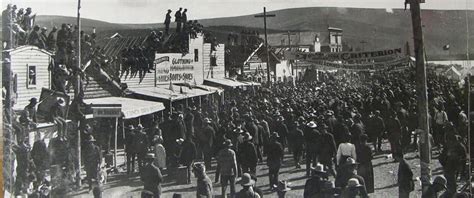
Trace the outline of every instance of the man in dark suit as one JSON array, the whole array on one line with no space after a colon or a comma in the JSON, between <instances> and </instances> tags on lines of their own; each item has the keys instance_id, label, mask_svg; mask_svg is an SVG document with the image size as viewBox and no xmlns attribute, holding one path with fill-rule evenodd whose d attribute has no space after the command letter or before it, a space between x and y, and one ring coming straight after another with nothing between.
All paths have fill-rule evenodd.
<instances>
[{"instance_id":1,"label":"man in dark suit","mask_svg":"<svg viewBox=\"0 0 474 198\"><path fill-rule=\"evenodd\" d=\"M408 198L410 194L414 189L413 173L409 165L405 159L401 158L399 163L398 176L399 196L399 198Z\"/></svg>"},{"instance_id":2,"label":"man in dark suit","mask_svg":"<svg viewBox=\"0 0 474 198\"><path fill-rule=\"evenodd\" d=\"M168 35L169 35L169 26L171 22L171 14L172 10L168 9L168 11L165 17L165 22L164 20L165 28L165 34Z\"/></svg>"},{"instance_id":3,"label":"man in dark suit","mask_svg":"<svg viewBox=\"0 0 474 198\"><path fill-rule=\"evenodd\" d=\"M181 30L182 17L181 12L182 8L179 8L178 12L177 10L176 12L174 16L175 16L175 21L177 25L176 27L176 31L178 34Z\"/></svg>"},{"instance_id":4,"label":"man in dark suit","mask_svg":"<svg viewBox=\"0 0 474 198\"><path fill-rule=\"evenodd\" d=\"M155 166L153 162L155 157L153 153L147 153L145 157L145 165L140 172L140 176L141 180L144 184L144 191L149 192L154 195L151 197L160 197L161 195L161 184L163 180L163 177L160 170ZM142 192L142 196L143 198L143 194Z\"/></svg>"}]
</instances>

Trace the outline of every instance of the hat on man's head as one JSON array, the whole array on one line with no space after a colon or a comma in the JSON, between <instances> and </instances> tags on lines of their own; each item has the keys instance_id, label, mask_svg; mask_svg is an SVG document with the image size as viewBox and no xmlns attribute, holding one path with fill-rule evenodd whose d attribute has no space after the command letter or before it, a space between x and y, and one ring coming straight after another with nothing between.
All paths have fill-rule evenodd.
<instances>
[{"instance_id":1,"label":"hat on man's head","mask_svg":"<svg viewBox=\"0 0 474 198\"><path fill-rule=\"evenodd\" d=\"M433 185L436 184L441 186L446 189L447 189L447 185L446 187L447 182L446 178L442 175L438 175L440 176L436 176L433 182Z\"/></svg>"},{"instance_id":2,"label":"hat on man's head","mask_svg":"<svg viewBox=\"0 0 474 198\"><path fill-rule=\"evenodd\" d=\"M63 98L59 97L57 97L57 103L61 106L65 106L65 102Z\"/></svg>"},{"instance_id":3,"label":"hat on man's head","mask_svg":"<svg viewBox=\"0 0 474 198\"><path fill-rule=\"evenodd\" d=\"M357 165L360 164L356 162L356 160L351 157L349 157L346 159L346 163L344 164L349 165Z\"/></svg>"},{"instance_id":4,"label":"hat on man's head","mask_svg":"<svg viewBox=\"0 0 474 198\"><path fill-rule=\"evenodd\" d=\"M176 138L176 143L180 144L184 142L184 139L182 138L178 138L177 140Z\"/></svg>"},{"instance_id":5,"label":"hat on man's head","mask_svg":"<svg viewBox=\"0 0 474 198\"><path fill-rule=\"evenodd\" d=\"M138 124L136 130L141 130L145 128L141 125L143 124Z\"/></svg>"},{"instance_id":6,"label":"hat on man's head","mask_svg":"<svg viewBox=\"0 0 474 198\"><path fill-rule=\"evenodd\" d=\"M198 162L194 163L192 167L193 167L193 170L194 172L203 173L205 172L205 165L201 162Z\"/></svg>"},{"instance_id":7,"label":"hat on man's head","mask_svg":"<svg viewBox=\"0 0 474 198\"><path fill-rule=\"evenodd\" d=\"M212 123L211 119L209 118L205 118L204 121L206 123L210 123L208 124Z\"/></svg>"},{"instance_id":8,"label":"hat on man's head","mask_svg":"<svg viewBox=\"0 0 474 198\"><path fill-rule=\"evenodd\" d=\"M242 185L243 186L251 186L255 184L255 182L252 178L251 180L251 175L249 173L245 173L243 174L242 175L241 179L238 183Z\"/></svg>"},{"instance_id":9,"label":"hat on man's head","mask_svg":"<svg viewBox=\"0 0 474 198\"><path fill-rule=\"evenodd\" d=\"M314 175L318 174L318 175L322 174L324 175L328 173L324 170L324 165L323 165L319 163L317 163L316 166L311 169L313 174Z\"/></svg>"},{"instance_id":10,"label":"hat on man's head","mask_svg":"<svg viewBox=\"0 0 474 198\"><path fill-rule=\"evenodd\" d=\"M245 132L244 134L243 132L243 139L244 141L248 141L252 139L253 138L250 134L249 132Z\"/></svg>"},{"instance_id":11,"label":"hat on man's head","mask_svg":"<svg viewBox=\"0 0 474 198\"><path fill-rule=\"evenodd\" d=\"M316 128L317 126L317 124L313 121L309 121L311 122L307 123L307 127L312 128Z\"/></svg>"},{"instance_id":12,"label":"hat on man's head","mask_svg":"<svg viewBox=\"0 0 474 198\"><path fill-rule=\"evenodd\" d=\"M223 143L224 146L229 147L233 146L232 141L230 139L226 139Z\"/></svg>"},{"instance_id":13,"label":"hat on man's head","mask_svg":"<svg viewBox=\"0 0 474 198\"><path fill-rule=\"evenodd\" d=\"M155 154L153 153L147 153L145 157L145 159L154 159L155 158Z\"/></svg>"},{"instance_id":14,"label":"hat on man's head","mask_svg":"<svg viewBox=\"0 0 474 198\"><path fill-rule=\"evenodd\" d=\"M36 104L38 101L36 100L38 99L34 97L29 100L31 104L32 103Z\"/></svg>"},{"instance_id":15,"label":"hat on man's head","mask_svg":"<svg viewBox=\"0 0 474 198\"><path fill-rule=\"evenodd\" d=\"M348 180L347 185L348 188L355 187L359 187L363 186L359 183L359 180L355 178L352 178Z\"/></svg>"}]
</instances>

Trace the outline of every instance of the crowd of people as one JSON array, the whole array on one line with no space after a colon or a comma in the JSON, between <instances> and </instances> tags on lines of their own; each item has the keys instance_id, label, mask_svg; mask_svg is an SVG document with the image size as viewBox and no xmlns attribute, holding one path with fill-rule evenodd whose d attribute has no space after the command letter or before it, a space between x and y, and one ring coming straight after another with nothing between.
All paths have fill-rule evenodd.
<instances>
[{"instance_id":1,"label":"crowd of people","mask_svg":"<svg viewBox=\"0 0 474 198\"><path fill-rule=\"evenodd\" d=\"M258 174L256 168L259 162L265 162L269 169L269 188L283 194L278 187L283 181L279 181L279 171L283 163L292 163L298 170L304 162L306 174L309 178L305 187L304 197L317 197L327 193L344 197L367 196L374 191L374 176L372 163L373 155L388 152L399 165L398 183L401 197L407 197L414 189L414 178L410 166L404 158L404 154L418 150L419 135L414 84L414 76L403 73L378 73L372 76L364 76L349 73L326 74L325 82L300 82L295 86L284 83L258 89L236 90L227 94L224 104L216 111L217 105L179 107L163 119L158 119L150 129L144 132L142 127L129 127L128 148L140 147L133 151L127 151L128 167L130 173L134 171L134 156L138 156L139 167L146 166L147 152L153 151L153 159L148 166L155 166L152 171L173 174L181 171L186 172L186 181L191 183L191 174L196 161L204 161L199 166L198 192L211 196L209 189L212 185L204 175L203 170L216 169L216 181L222 183L222 196L226 195L228 186L232 197L247 193L235 192L236 178L240 177L249 184L254 184ZM465 111L466 101L461 87L445 78L439 77L429 77L429 90L430 108L434 153L440 153L439 159L443 167L443 176L438 176L433 182L433 187L426 194L436 194L446 186L446 195L454 195L457 191L457 183L462 175L466 175L466 155L467 123ZM161 194L158 187L164 178L158 177L154 181L155 187L145 189L155 195ZM381 143L387 138L391 149L383 152ZM283 161L283 154L290 152L293 156L293 162ZM258 192L255 185L246 185L243 191ZM211 167L212 158L217 160L217 167ZM143 181L148 181L147 174L141 173Z\"/></svg>"}]
</instances>

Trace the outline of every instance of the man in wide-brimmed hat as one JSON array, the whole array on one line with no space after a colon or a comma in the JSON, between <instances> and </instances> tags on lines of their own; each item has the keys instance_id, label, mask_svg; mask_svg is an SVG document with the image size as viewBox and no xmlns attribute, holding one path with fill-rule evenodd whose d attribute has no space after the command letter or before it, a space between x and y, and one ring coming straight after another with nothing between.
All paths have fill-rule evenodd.
<instances>
[{"instance_id":1,"label":"man in wide-brimmed hat","mask_svg":"<svg viewBox=\"0 0 474 198\"><path fill-rule=\"evenodd\" d=\"M129 125L126 129L125 149L127 160L127 174L133 173L135 169L135 161L137 156L137 152L134 143L135 135L136 137L135 129L134 125Z\"/></svg>"},{"instance_id":2,"label":"man in wide-brimmed hat","mask_svg":"<svg viewBox=\"0 0 474 198\"><path fill-rule=\"evenodd\" d=\"M324 165L331 175L335 176L335 172L333 168L333 162L336 155L337 150L333 135L327 130L329 130L329 126L324 123L321 124L320 133L320 137L319 162Z\"/></svg>"},{"instance_id":3,"label":"man in wide-brimmed hat","mask_svg":"<svg viewBox=\"0 0 474 198\"><path fill-rule=\"evenodd\" d=\"M361 189L361 193L364 195L361 197L368 197L367 192L365 186L365 182L364 178L358 175L357 174L357 168L359 164L359 162L358 164L354 158L348 157L345 162L345 163L339 170L336 176L336 180L335 183L336 187L338 187L345 188L348 184L349 179L353 179L351 178L357 179L360 184L363 185L363 189Z\"/></svg>"},{"instance_id":4,"label":"man in wide-brimmed hat","mask_svg":"<svg viewBox=\"0 0 474 198\"><path fill-rule=\"evenodd\" d=\"M296 121L295 121L293 125L293 129L290 130L290 133L288 139L291 143L290 145L292 149L293 154L293 158L295 163L296 168L301 168L300 162L301 160L301 155L302 157L305 142L304 133L301 127L300 122Z\"/></svg>"},{"instance_id":5,"label":"man in wide-brimmed hat","mask_svg":"<svg viewBox=\"0 0 474 198\"><path fill-rule=\"evenodd\" d=\"M275 124L273 130L277 132L279 136L279 141L283 147L284 150L285 148L287 143L287 139L286 139L288 135L288 128L285 122L285 118L284 117L280 115L281 116L277 116Z\"/></svg>"},{"instance_id":6,"label":"man in wide-brimmed hat","mask_svg":"<svg viewBox=\"0 0 474 198\"><path fill-rule=\"evenodd\" d=\"M203 121L203 128L199 130L198 129L197 136L198 146L203 155L206 168L210 169L211 167L211 163L213 152L214 141L216 133L214 129L211 124L212 124L212 122L209 118L205 118Z\"/></svg>"},{"instance_id":7,"label":"man in wide-brimmed hat","mask_svg":"<svg viewBox=\"0 0 474 198\"><path fill-rule=\"evenodd\" d=\"M283 157L284 153L283 148L281 144L278 140L280 137L278 133L277 132L273 132L270 139L270 143L268 145L266 149L267 159L267 165L269 168L269 174L270 188L273 189L273 185L276 185L279 180L278 179L279 175L279 171L283 161Z\"/></svg>"},{"instance_id":8,"label":"man in wide-brimmed hat","mask_svg":"<svg viewBox=\"0 0 474 198\"><path fill-rule=\"evenodd\" d=\"M135 129L135 136L133 140L133 144L138 157L138 163L139 169L143 167L145 163L144 157L148 151L147 149L148 145L147 139L148 140L146 133L144 131L144 127L140 124L139 123Z\"/></svg>"},{"instance_id":9,"label":"man in wide-brimmed hat","mask_svg":"<svg viewBox=\"0 0 474 198\"><path fill-rule=\"evenodd\" d=\"M85 143L83 148L84 156L83 155L85 169L87 174L87 180L89 184L89 190L92 190L93 185L92 187L93 182L99 181L99 177L100 165L102 161L102 153L100 148L97 144L95 139L94 136L90 135L89 134L88 139Z\"/></svg>"},{"instance_id":10,"label":"man in wide-brimmed hat","mask_svg":"<svg viewBox=\"0 0 474 198\"><path fill-rule=\"evenodd\" d=\"M361 182L355 178L352 178L348 180L347 185L343 191L342 193L342 197L368 197L364 191L365 188L363 184L359 183Z\"/></svg>"},{"instance_id":11,"label":"man in wide-brimmed hat","mask_svg":"<svg viewBox=\"0 0 474 198\"><path fill-rule=\"evenodd\" d=\"M311 121L306 124L306 129L304 135L304 137L306 141L306 175L310 177L310 171L312 166L316 165L316 160L318 156L319 152L320 140L320 133L317 129L317 125L315 121Z\"/></svg>"},{"instance_id":12,"label":"man in wide-brimmed hat","mask_svg":"<svg viewBox=\"0 0 474 198\"><path fill-rule=\"evenodd\" d=\"M221 177L222 191L222 196L226 198L226 190L228 185L230 185L230 190L231 196L232 198L235 194L235 179L238 171L237 168L237 164L236 155L234 151L230 148L233 146L231 139L226 139L224 142L224 149L220 150L217 156L218 168L216 172L216 178L217 176L217 172L219 173Z\"/></svg>"},{"instance_id":13,"label":"man in wide-brimmed hat","mask_svg":"<svg viewBox=\"0 0 474 198\"><path fill-rule=\"evenodd\" d=\"M324 186L323 186L325 182L328 182L328 175L326 171L324 169L324 165L318 163L311 171L311 178L308 179L305 184L304 192L304 196L305 198L314 197L318 197L318 196L321 192Z\"/></svg>"},{"instance_id":14,"label":"man in wide-brimmed hat","mask_svg":"<svg viewBox=\"0 0 474 198\"><path fill-rule=\"evenodd\" d=\"M237 197L245 197L258 198L261 196L255 192L253 188L254 184L255 186L255 181L252 179L250 174L248 173L244 173L241 178L241 180L237 183L241 184L243 189L237 193Z\"/></svg>"},{"instance_id":15,"label":"man in wide-brimmed hat","mask_svg":"<svg viewBox=\"0 0 474 198\"><path fill-rule=\"evenodd\" d=\"M252 141L252 137L253 138L249 132L245 132L243 135L243 142L239 145L238 150L238 161L243 173L257 174L256 173L256 168L258 160L258 159L255 146Z\"/></svg>"},{"instance_id":16,"label":"man in wide-brimmed hat","mask_svg":"<svg viewBox=\"0 0 474 198\"><path fill-rule=\"evenodd\" d=\"M153 153L147 153L144 158L145 160L145 164L140 171L140 178L144 185L144 191L148 191L152 193L154 198L155 197L160 197L161 195L161 184L163 181L163 177L159 168L156 167L153 163L155 156Z\"/></svg>"}]
</instances>

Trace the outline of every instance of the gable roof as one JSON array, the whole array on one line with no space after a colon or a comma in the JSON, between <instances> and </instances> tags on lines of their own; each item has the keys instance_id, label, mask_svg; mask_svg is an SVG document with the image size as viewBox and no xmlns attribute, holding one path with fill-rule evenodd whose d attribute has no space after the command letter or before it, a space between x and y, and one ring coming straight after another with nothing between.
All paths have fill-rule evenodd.
<instances>
[{"instance_id":1,"label":"gable roof","mask_svg":"<svg viewBox=\"0 0 474 198\"><path fill-rule=\"evenodd\" d=\"M261 58L266 56L265 46L263 46L263 43L261 43L258 48L253 51L255 52L252 52L246 60L245 59L244 65L248 63L248 62L252 57L257 56L263 60L263 62L266 62L266 58ZM269 52L270 58L270 62L274 61L275 62L279 63L281 62L279 57L276 55L274 51L270 50Z\"/></svg>"},{"instance_id":2,"label":"gable roof","mask_svg":"<svg viewBox=\"0 0 474 198\"><path fill-rule=\"evenodd\" d=\"M12 49L4 50L4 52L9 53L11 55L19 53L24 51L31 50L35 50L46 54L52 57L53 53L43 49L41 49L35 46L29 45L24 45Z\"/></svg>"},{"instance_id":3,"label":"gable roof","mask_svg":"<svg viewBox=\"0 0 474 198\"><path fill-rule=\"evenodd\" d=\"M139 46L143 45L145 41L147 38L147 36L139 36L135 37L116 37L107 39L107 41L103 46L102 50L105 55L110 56L117 56L123 49L135 46L135 45L139 45Z\"/></svg>"}]
</instances>

